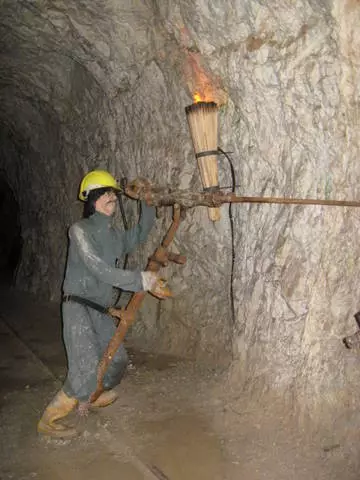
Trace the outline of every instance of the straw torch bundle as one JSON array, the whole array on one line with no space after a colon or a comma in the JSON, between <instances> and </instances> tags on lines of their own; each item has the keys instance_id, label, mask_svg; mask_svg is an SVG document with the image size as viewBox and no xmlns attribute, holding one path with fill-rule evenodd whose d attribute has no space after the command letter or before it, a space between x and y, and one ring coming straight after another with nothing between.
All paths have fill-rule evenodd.
<instances>
[{"instance_id":1,"label":"straw torch bundle","mask_svg":"<svg viewBox=\"0 0 360 480\"><path fill-rule=\"evenodd\" d=\"M201 101L188 106L185 110L197 160L200 171L203 186L205 190L213 191L217 189L219 185L218 180L217 152L218 148L218 109L216 103L212 102L203 102ZM212 221L216 221L220 219L220 208L209 208L209 217Z\"/></svg>"}]
</instances>

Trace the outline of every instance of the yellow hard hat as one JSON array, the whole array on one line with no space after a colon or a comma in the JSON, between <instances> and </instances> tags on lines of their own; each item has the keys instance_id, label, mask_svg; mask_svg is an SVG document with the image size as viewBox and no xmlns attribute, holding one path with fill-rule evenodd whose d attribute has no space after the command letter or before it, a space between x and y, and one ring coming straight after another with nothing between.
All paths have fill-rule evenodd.
<instances>
[{"instance_id":1,"label":"yellow hard hat","mask_svg":"<svg viewBox=\"0 0 360 480\"><path fill-rule=\"evenodd\" d=\"M80 186L79 199L86 202L89 192L98 188L111 187L117 190L121 190L115 178L111 174L106 171L102 170L95 170L88 173L83 179Z\"/></svg>"}]
</instances>

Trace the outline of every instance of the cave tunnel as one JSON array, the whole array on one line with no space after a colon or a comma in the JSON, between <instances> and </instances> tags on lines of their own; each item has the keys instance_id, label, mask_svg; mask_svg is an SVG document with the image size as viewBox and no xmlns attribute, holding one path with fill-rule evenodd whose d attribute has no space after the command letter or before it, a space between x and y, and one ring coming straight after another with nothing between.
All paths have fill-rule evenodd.
<instances>
[{"instance_id":1,"label":"cave tunnel","mask_svg":"<svg viewBox=\"0 0 360 480\"><path fill-rule=\"evenodd\" d=\"M190 2L186 0L162 1L0 1L0 274L2 281L0 307L2 353L8 355L0 365L6 374L11 355L24 366L16 367L19 379L8 372L8 385L33 396L32 382L25 379L34 354L47 371L60 383L65 377L66 362L61 339L61 303L70 227L82 217L83 203L78 199L80 180L91 170L107 170L116 180L143 177L153 184L200 192L204 191L185 110L194 101L216 102L218 109L218 146L230 153L235 179L225 157L218 155L219 185L242 195L360 201L359 126L360 4L352 0L277 0L270 6L259 0ZM356 351L344 347L342 339L358 330L353 317L360 307L357 289L360 279L359 213L357 207L247 203L220 206L220 219L211 221L205 206L188 209L170 248L188 258L185 265L172 264L163 270L175 297L160 301L148 294L126 338L130 351L141 352L133 364L165 366L185 362L207 371L198 384L191 383L187 373L175 377L191 391L203 385L208 408L228 402L237 411L236 402L258 407L261 413L273 404L299 421L341 433L326 443L326 453L341 450L350 463L330 462L332 471L326 478L354 478L359 455L349 445L356 437L360 369ZM128 270L143 270L171 224L172 208L161 207L147 241L129 256ZM124 196L124 206L131 227L138 223L138 202ZM41 376L44 386L33 409L39 412L54 392ZM239 469L232 479L253 470L256 460L232 463ZM136 392L129 376L124 395ZM115 225L124 229L120 214L115 214ZM153 375L162 383L161 368L155 369ZM179 478L202 478L200 474L188 473ZM294 475L287 469L284 478L310 478ZM274 464L272 478L282 478ZM235 437L238 420L230 421ZM28 353L13 353L20 348L20 341ZM169 393L176 383L163 387ZM351 469L342 477L341 468Z\"/></svg>"},{"instance_id":2,"label":"cave tunnel","mask_svg":"<svg viewBox=\"0 0 360 480\"><path fill-rule=\"evenodd\" d=\"M22 243L19 206L13 191L11 187L8 183L5 176L0 174L0 216L2 223L2 233L0 241L0 275L3 283L11 283L15 282L16 276L16 270L21 258Z\"/></svg>"}]
</instances>

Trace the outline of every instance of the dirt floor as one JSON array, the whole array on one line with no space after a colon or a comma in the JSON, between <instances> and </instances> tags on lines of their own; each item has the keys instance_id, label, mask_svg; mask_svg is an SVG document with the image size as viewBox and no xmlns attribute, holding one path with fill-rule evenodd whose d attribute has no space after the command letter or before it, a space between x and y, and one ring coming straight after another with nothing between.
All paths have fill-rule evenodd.
<instances>
[{"instance_id":1,"label":"dirt floor","mask_svg":"<svg viewBox=\"0 0 360 480\"><path fill-rule=\"evenodd\" d=\"M36 423L44 407L60 387L66 371L65 355L61 339L60 311L58 304L42 303L29 296L2 288L0 295L0 479L77 480L119 480L224 480L297 479L358 480L360 476L360 417L348 419L346 426L341 431L310 435L295 427L286 412L278 413L272 408L261 409L252 407L250 402L230 392L226 373L216 368L168 357L151 355L143 352L131 352L131 363L126 377L119 388L120 399L113 405L84 419L74 414L70 420L76 424L80 433L76 439L63 441L39 437L36 432Z\"/></svg>"}]
</instances>

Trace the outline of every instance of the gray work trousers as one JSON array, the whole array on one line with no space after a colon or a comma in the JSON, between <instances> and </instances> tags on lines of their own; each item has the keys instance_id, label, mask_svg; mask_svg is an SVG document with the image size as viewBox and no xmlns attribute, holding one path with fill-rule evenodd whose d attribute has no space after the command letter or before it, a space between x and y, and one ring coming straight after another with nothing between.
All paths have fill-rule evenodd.
<instances>
[{"instance_id":1,"label":"gray work trousers","mask_svg":"<svg viewBox=\"0 0 360 480\"><path fill-rule=\"evenodd\" d=\"M97 367L108 344L116 329L113 319L107 315L85 306L72 302L66 302L62 304L63 322L63 336L67 354L68 364L68 374L62 390L69 396L73 397L82 402L88 401L91 394L96 390L97 378ZM104 377L103 385L106 390L110 389L119 384L126 370L128 359L127 351L122 343L113 358Z\"/></svg>"}]
</instances>

